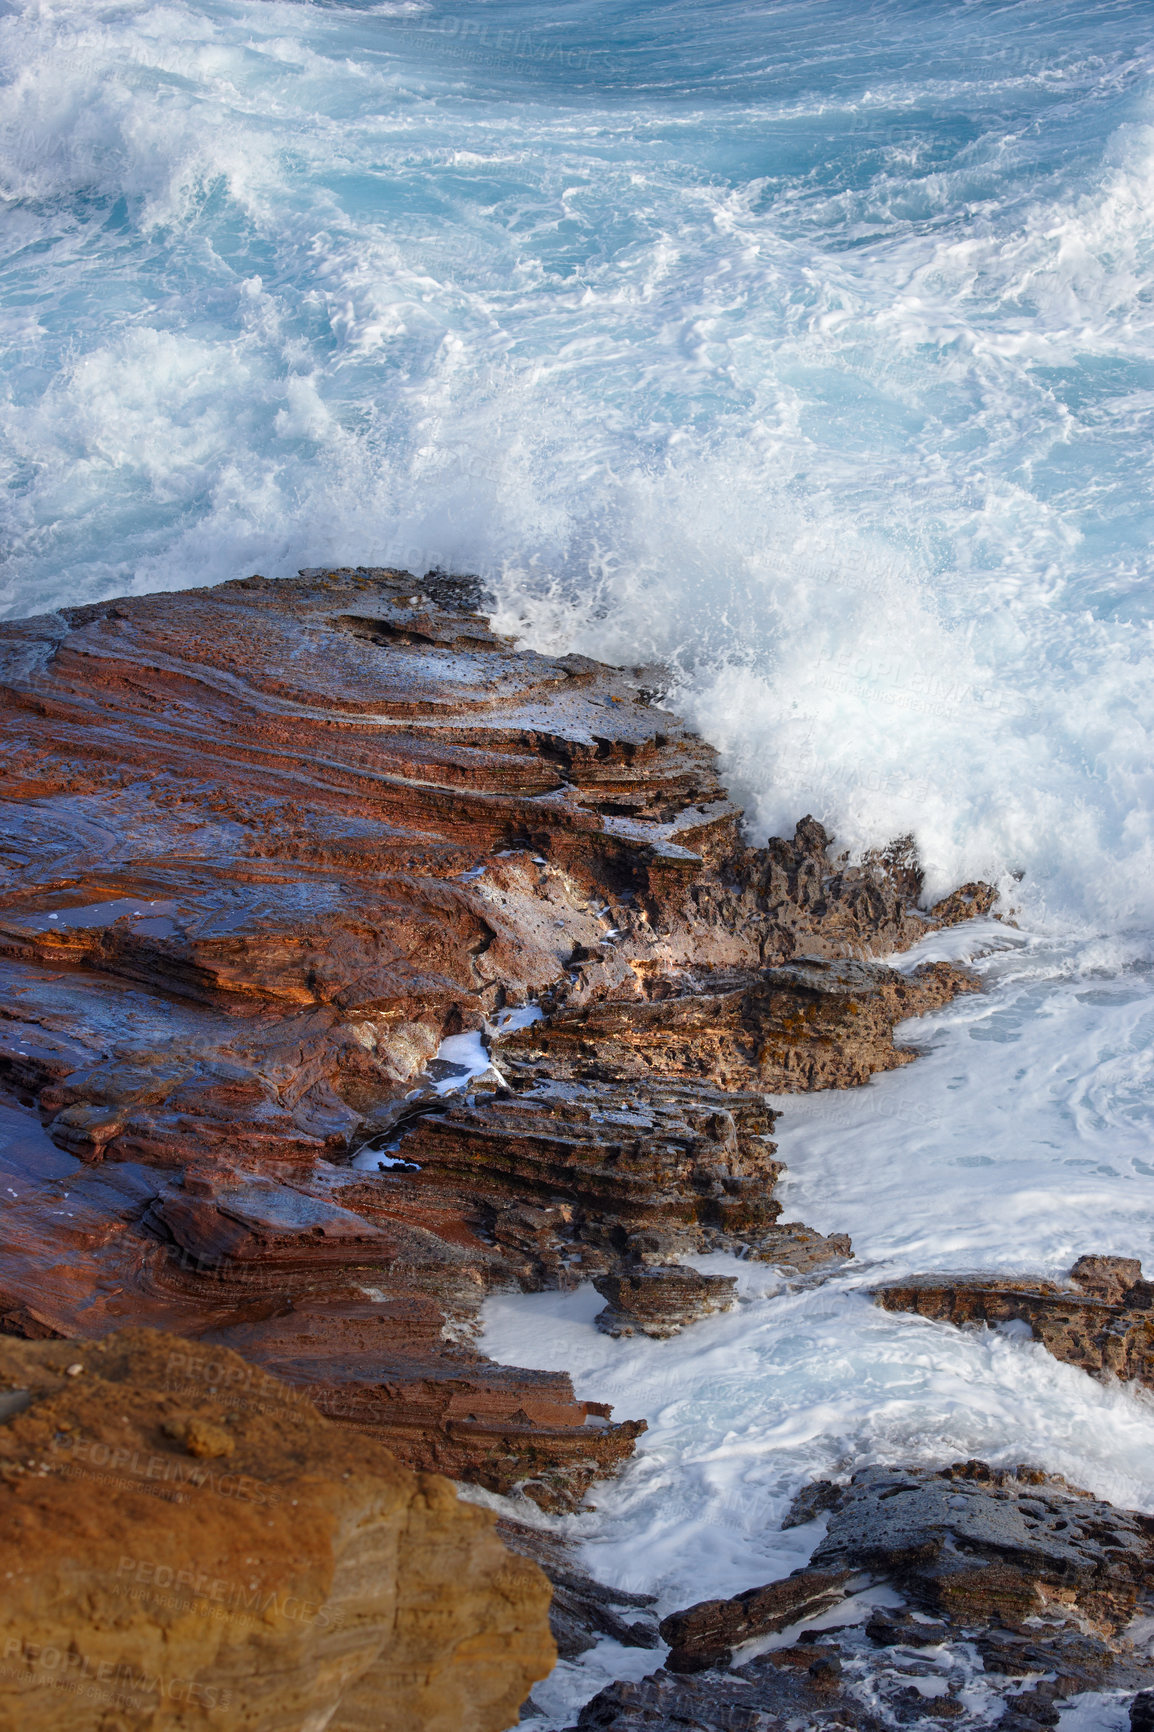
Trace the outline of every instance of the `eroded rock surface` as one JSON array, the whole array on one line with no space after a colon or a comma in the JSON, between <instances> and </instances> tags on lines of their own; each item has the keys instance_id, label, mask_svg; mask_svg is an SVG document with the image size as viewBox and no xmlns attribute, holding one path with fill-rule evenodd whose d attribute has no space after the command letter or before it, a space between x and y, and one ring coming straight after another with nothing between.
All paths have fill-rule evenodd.
<instances>
[{"instance_id":1,"label":"eroded rock surface","mask_svg":"<svg viewBox=\"0 0 1154 1732\"><path fill-rule=\"evenodd\" d=\"M948 967L905 975L868 960L990 907L993 892L972 884L927 913L907 843L852 866L812 818L760 850L744 845L711 749L656 701L652 672L518 651L491 631L471 581L370 570L313 571L288 584L254 578L208 590L124 599L0 627L0 729L5 840L0 891L0 1066L7 1207L0 1222L0 1328L28 1339L104 1335L129 1319L229 1347L309 1390L323 1412L384 1439L404 1461L565 1508L626 1458L645 1422L575 1398L568 1376L491 1365L472 1346L481 1301L490 1291L638 1279L653 1292L686 1251L735 1248L800 1271L849 1255L849 1241L780 1220L766 1091L854 1083L906 1059L893 1027L972 983ZM441 1039L488 1027L535 1000L545 1019L493 1038L497 1070L454 1098L435 1093ZM668 1276L664 1324L678 1321L672 1293L693 1279Z\"/></svg>"},{"instance_id":2,"label":"eroded rock surface","mask_svg":"<svg viewBox=\"0 0 1154 1732\"><path fill-rule=\"evenodd\" d=\"M595 1278L594 1287L608 1303L595 1319L596 1327L615 1338L640 1333L659 1340L678 1333L686 1324L732 1307L736 1277L703 1273L683 1265L645 1264Z\"/></svg>"},{"instance_id":3,"label":"eroded rock surface","mask_svg":"<svg viewBox=\"0 0 1154 1732\"><path fill-rule=\"evenodd\" d=\"M941 1471L877 1467L858 1472L844 1488L827 1483L808 1488L796 1511L799 1520L827 1510L830 1523L807 1568L729 1600L707 1602L664 1618L659 1631L674 1646L664 1668L639 1683L615 1683L585 1706L577 1726L616 1732L662 1732L690 1724L704 1732L776 1732L794 1726L932 1725L939 1719L967 1728L996 1722L1010 1732L1057 1724L1059 1702L1086 1690L1139 1690L1154 1683L1154 1666L1144 1642L1134 1645L1126 1632L1154 1606L1154 1518L1117 1509L1041 1471L996 1469L972 1460ZM848 1595L879 1584L898 1592L904 1602L830 1631L800 1628ZM742 1642L792 1632L796 1639L726 1671Z\"/></svg>"},{"instance_id":4,"label":"eroded rock surface","mask_svg":"<svg viewBox=\"0 0 1154 1732\"><path fill-rule=\"evenodd\" d=\"M796 1623L819 1615L844 1597L851 1572L846 1568L825 1571L812 1567L795 1571L791 1576L727 1599L706 1601L666 1617L660 1625L661 1638L671 1645L666 1668L675 1672L690 1673L730 1664L735 1646L783 1630Z\"/></svg>"},{"instance_id":5,"label":"eroded rock surface","mask_svg":"<svg viewBox=\"0 0 1154 1732\"><path fill-rule=\"evenodd\" d=\"M717 1082L724 1088L792 1092L861 1085L873 1074L907 1064L915 1054L893 1043L895 1024L940 1007L960 991L975 989L974 977L946 963L925 964L910 976L876 963L805 956L780 967L641 979L642 998L615 996L593 1005L567 1008L500 1041L500 1061L506 1074L592 1077L614 1083L653 1076Z\"/></svg>"},{"instance_id":6,"label":"eroded rock surface","mask_svg":"<svg viewBox=\"0 0 1154 1732\"><path fill-rule=\"evenodd\" d=\"M885 1309L910 1312L956 1325L1024 1323L1054 1356L1098 1376L1110 1376L1154 1385L1154 1284L1143 1278L1139 1260L1090 1254L1077 1259L1066 1284L1044 1279L958 1274L917 1276L876 1290L875 1297Z\"/></svg>"},{"instance_id":7,"label":"eroded rock surface","mask_svg":"<svg viewBox=\"0 0 1154 1732\"><path fill-rule=\"evenodd\" d=\"M176 1337L132 1328L95 1341L0 1341L0 1726L7 1732L142 1732L159 1726L297 1732L322 1725L336 1732L505 1732L533 1681L548 1674L555 1652L547 1621L549 1585L535 1564L501 1544L491 1514L461 1502L445 1480L404 1470L379 1446L323 1421L297 1393L228 1352L204 1350Z\"/></svg>"}]
</instances>

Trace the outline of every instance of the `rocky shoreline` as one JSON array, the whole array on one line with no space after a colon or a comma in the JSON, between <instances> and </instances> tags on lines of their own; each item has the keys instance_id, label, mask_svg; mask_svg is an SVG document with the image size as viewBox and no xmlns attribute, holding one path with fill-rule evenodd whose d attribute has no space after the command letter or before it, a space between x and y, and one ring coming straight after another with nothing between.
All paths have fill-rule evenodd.
<instances>
[{"instance_id":1,"label":"rocky shoreline","mask_svg":"<svg viewBox=\"0 0 1154 1732\"><path fill-rule=\"evenodd\" d=\"M768 1095L859 1084L910 1059L893 1028L977 986L967 971L941 962L903 973L874 960L993 907L993 890L971 883L928 910L909 842L852 865L812 817L760 849L746 845L711 749L661 705L661 671L521 652L491 631L472 580L371 570L315 570L290 583L253 578L205 590L114 601L0 627L6 840L0 894L2 1184L0 1332L49 1357L144 1325L228 1362L390 1451L399 1463L564 1512L630 1457L646 1418L576 1398L569 1376L493 1364L474 1346L486 1295L593 1284L606 1302L599 1327L663 1337L732 1302L732 1281L687 1266L686 1254L725 1249L813 1279L853 1256L848 1238L782 1220ZM1154 1672L1124 1632L1145 1603L1150 1529L1027 1468L1009 1480L976 1463L922 1476L898 1466L815 1492L831 1524L804 1578L654 1622L643 1600L594 1583L534 1525L503 1522L505 1542L554 1581L553 1634L567 1655L601 1635L673 1652L651 1680L606 1691L581 1713L580 1726L724 1728L990 1722L966 1693L975 1650L1004 1688L1004 1727L1055 1724L1054 1701L1079 1690L1154 1685ZM1081 1299L1051 1285L916 1281L878 1301L952 1322L1024 1320L1049 1347L1089 1369L1145 1377L1149 1309L1139 1267L1083 1258ZM914 1610L806 1643L802 1627L864 1573L891 1582ZM331 1727L442 1725L410 1704L407 1719L364 1720L365 1692L340 1698ZM15 1455L3 1495L27 1500L45 1476ZM933 1645L945 1691L898 1682ZM926 1564L961 1547L971 1559L964 1592ZM525 1689L549 1644L541 1609L537 1647L507 1688ZM796 1628L797 1640L743 1662L741 1647ZM499 1729L508 1698L494 1687L476 1726ZM918 1517L900 1544L890 1532L893 1497ZM196 1421L204 1393L193 1381L175 1425ZM9 1671L3 1690L27 1702L36 1681Z\"/></svg>"}]
</instances>

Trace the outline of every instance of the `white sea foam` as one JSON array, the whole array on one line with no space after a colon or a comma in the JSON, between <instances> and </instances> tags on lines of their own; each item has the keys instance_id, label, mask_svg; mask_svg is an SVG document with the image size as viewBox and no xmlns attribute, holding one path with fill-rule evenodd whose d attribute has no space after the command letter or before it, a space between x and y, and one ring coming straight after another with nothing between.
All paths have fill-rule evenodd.
<instances>
[{"instance_id":1,"label":"white sea foam","mask_svg":"<svg viewBox=\"0 0 1154 1732\"><path fill-rule=\"evenodd\" d=\"M1116 930L1150 923L1154 856L1148 816L1154 737L1147 574L1154 148L1144 7L1056 4L1038 41L1033 7L883 6L886 29L846 0L800 5L770 11L724 0L687 25L676 8L450 7L27 0L0 16L0 137L8 263L0 294L9 612L333 559L481 567L527 641L676 664L678 700L716 741L761 833L813 809L856 848L916 828L935 892L969 876L1026 872L1017 895L1037 920Z\"/></svg>"},{"instance_id":2,"label":"white sea foam","mask_svg":"<svg viewBox=\"0 0 1154 1732\"><path fill-rule=\"evenodd\" d=\"M593 1573L620 1586L658 1592L662 1613L704 1597L730 1594L786 1573L808 1557L821 1526L780 1530L792 1494L808 1480L887 1460L938 1465L970 1457L1043 1466L1125 1507L1154 1508L1154 1400L1144 1391L1102 1384L1054 1359L1019 1328L967 1331L875 1308L867 1288L884 1278L919 1270L978 1268L1063 1273L1087 1249L1154 1258L1154 1166L1150 1137L1154 990L1146 973L1085 970L1079 957L1027 942L1005 945L977 965L992 989L902 1029L926 1050L917 1062L855 1091L780 1098L779 1149L790 1169L779 1190L788 1218L852 1234L857 1260L826 1284L789 1286L762 1266L715 1256L694 1263L738 1275L739 1306L665 1342L608 1340L592 1324L602 1300L588 1287L575 1294L493 1298L487 1305L483 1348L502 1361L572 1370L579 1395L615 1402L618 1417L645 1416L650 1427L620 1479L595 1491L596 1510L565 1522ZM575 1708L611 1677L643 1673L637 1654L608 1645L562 1668L539 1697L549 1727L571 1725ZM927 943L925 954L971 955L990 941L989 923ZM1104 1718L1070 1723L1111 1725L1114 1704L1097 1704Z\"/></svg>"}]
</instances>

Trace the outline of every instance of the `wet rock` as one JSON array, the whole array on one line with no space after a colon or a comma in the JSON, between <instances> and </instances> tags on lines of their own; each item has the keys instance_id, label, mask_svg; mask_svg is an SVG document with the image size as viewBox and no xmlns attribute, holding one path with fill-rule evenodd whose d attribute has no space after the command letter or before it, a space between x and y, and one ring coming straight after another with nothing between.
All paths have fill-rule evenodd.
<instances>
[{"instance_id":1,"label":"wet rock","mask_svg":"<svg viewBox=\"0 0 1154 1732\"><path fill-rule=\"evenodd\" d=\"M593 1284L608 1304L593 1321L602 1332L617 1337L641 1333L659 1340L676 1334L688 1323L731 1307L737 1277L705 1275L689 1267L657 1265L596 1277Z\"/></svg>"},{"instance_id":2,"label":"wet rock","mask_svg":"<svg viewBox=\"0 0 1154 1732\"><path fill-rule=\"evenodd\" d=\"M907 976L879 963L804 957L768 970L699 973L675 984L661 978L649 982L646 998L614 996L591 1005L571 1008L508 1036L499 1044L500 1064L507 1075L593 1078L614 1083L652 1076L709 1080L728 1089L790 1092L861 1085L872 1075L908 1063L915 1054L893 1043L895 1024L943 1005L960 991L976 990L977 982L965 971L945 963L927 964Z\"/></svg>"},{"instance_id":3,"label":"wet rock","mask_svg":"<svg viewBox=\"0 0 1154 1732\"><path fill-rule=\"evenodd\" d=\"M1035 1469L999 1470L971 1460L941 1471L874 1467L859 1472L844 1486L809 1487L799 1516L828 1512L828 1529L807 1566L778 1582L670 1615L660 1625L662 1637L674 1645L665 1668L639 1684L615 1683L588 1704L577 1725L629 1732L689 1724L705 1732L723 1732L736 1725L776 1730L795 1725L925 1724L925 1717L971 1727L990 1725L990 1697L967 1706L960 1692L974 1681L973 1652L981 1657L985 1690L1000 1694L1005 1710L999 1726L1056 1725L1061 1702L1084 1691L1134 1689L1154 1682L1154 1663L1125 1636L1132 1618L1154 1606L1154 1518L1119 1510ZM729 1671L735 1646L818 1616L848 1592L870 1584L896 1590L907 1604L873 1611L863 1626L804 1632L794 1647L771 1650ZM920 1665L914 1656L933 1648L933 1666ZM892 1719L874 1716L879 1703Z\"/></svg>"},{"instance_id":4,"label":"wet rock","mask_svg":"<svg viewBox=\"0 0 1154 1732\"><path fill-rule=\"evenodd\" d=\"M406 1461L565 1509L626 1458L645 1422L576 1400L566 1377L490 1365L472 1346L486 1293L556 1286L677 1262L688 1250L739 1249L796 1271L819 1269L850 1253L847 1240L781 1221L765 1091L857 1082L910 1056L893 1045L893 1025L972 983L947 968L906 976L870 962L983 905L980 887L956 907L920 910L921 875L907 840L852 866L812 817L762 849L744 845L711 748L654 701L653 673L519 651L489 628L475 581L345 568L109 602L0 626L0 722L7 843L0 897L0 1084L8 1089L2 1164L15 1197L0 1223L0 1327L29 1339L104 1334L131 1317L246 1356L309 1390L322 1411L383 1438ZM491 1043L498 1066L451 1100L438 1046L535 999L549 1019ZM369 1175L348 1162L395 1139L405 1165Z\"/></svg>"},{"instance_id":5,"label":"wet rock","mask_svg":"<svg viewBox=\"0 0 1154 1732\"><path fill-rule=\"evenodd\" d=\"M628 1647L654 1649L661 1643L656 1624L650 1616L637 1617L636 1612L648 1613L655 1603L655 1596L616 1589L599 1582L575 1565L572 1546L557 1534L503 1517L497 1521L497 1532L508 1548L532 1559L553 1584L553 1597L548 1618L560 1659L572 1659L592 1648L605 1635Z\"/></svg>"},{"instance_id":6,"label":"wet rock","mask_svg":"<svg viewBox=\"0 0 1154 1732\"><path fill-rule=\"evenodd\" d=\"M733 1672L684 1676L662 1669L637 1682L624 1681L611 1684L583 1707L571 1732L683 1732L790 1732L797 1728L853 1728L855 1732L882 1732L888 1723L843 1687L835 1662L807 1651L805 1666L794 1665L788 1650L780 1650Z\"/></svg>"},{"instance_id":7,"label":"wet rock","mask_svg":"<svg viewBox=\"0 0 1154 1732\"><path fill-rule=\"evenodd\" d=\"M464 1189L489 1203L479 1224L494 1237L518 1244L539 1263L542 1284L584 1246L627 1251L638 1238L656 1235L664 1249L701 1249L726 1236L734 1246L750 1244L781 1215L772 1190L782 1170L770 1137L776 1116L759 1093L727 1093L704 1084L695 1087L656 1080L617 1085L550 1079L453 1100L414 1124L397 1148L420 1169L405 1182L412 1196ZM538 1211L530 1218L523 1213L526 1202Z\"/></svg>"},{"instance_id":8,"label":"wet rock","mask_svg":"<svg viewBox=\"0 0 1154 1732\"><path fill-rule=\"evenodd\" d=\"M1130 1724L1131 1732L1154 1732L1154 1691L1144 1691L1136 1696L1130 1707Z\"/></svg>"},{"instance_id":9,"label":"wet rock","mask_svg":"<svg viewBox=\"0 0 1154 1732\"><path fill-rule=\"evenodd\" d=\"M1115 1509L1042 1474L1016 1474L973 1461L939 1472L910 1469L867 1468L854 1476L830 1517L827 1532L812 1556L813 1569L867 1569L883 1573L922 1609L961 1625L997 1624L1008 1630L1024 1630L1030 1618L1071 1611L1109 1638L1118 1634L1154 1585L1154 1519Z\"/></svg>"},{"instance_id":10,"label":"wet rock","mask_svg":"<svg viewBox=\"0 0 1154 1732\"><path fill-rule=\"evenodd\" d=\"M906 1646L919 1647L936 1646L951 1639L954 1632L949 1624L922 1615L912 1614L906 1608L873 1612L865 1627L868 1638L880 1647Z\"/></svg>"},{"instance_id":11,"label":"wet rock","mask_svg":"<svg viewBox=\"0 0 1154 1732\"><path fill-rule=\"evenodd\" d=\"M819 1615L843 1597L852 1571L846 1569L830 1571L804 1568L781 1580L760 1588L751 1589L729 1599L706 1601L666 1617L660 1624L661 1637L672 1648L666 1663L668 1671L688 1673L728 1665L734 1648L747 1641L785 1629L796 1622Z\"/></svg>"},{"instance_id":12,"label":"wet rock","mask_svg":"<svg viewBox=\"0 0 1154 1732\"><path fill-rule=\"evenodd\" d=\"M793 1498L782 1522L783 1530L807 1524L826 1512L838 1508L843 1496L843 1487L831 1481L819 1480L804 1485Z\"/></svg>"},{"instance_id":13,"label":"wet rock","mask_svg":"<svg viewBox=\"0 0 1154 1732\"><path fill-rule=\"evenodd\" d=\"M1154 1285L1142 1277L1141 1264L1135 1259L1086 1254L1073 1265L1067 1286L1051 1280L987 1275L921 1275L875 1290L876 1301L890 1311L909 1311L954 1325L1024 1323L1054 1356L1098 1376L1113 1376L1154 1385Z\"/></svg>"}]
</instances>

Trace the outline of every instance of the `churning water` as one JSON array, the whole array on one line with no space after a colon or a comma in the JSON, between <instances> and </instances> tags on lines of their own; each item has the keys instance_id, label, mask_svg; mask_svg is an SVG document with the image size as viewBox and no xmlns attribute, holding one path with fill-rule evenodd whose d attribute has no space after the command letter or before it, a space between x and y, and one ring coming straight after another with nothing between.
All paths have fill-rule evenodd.
<instances>
[{"instance_id":1,"label":"churning water","mask_svg":"<svg viewBox=\"0 0 1154 1732\"><path fill-rule=\"evenodd\" d=\"M908 1031L929 1055L853 1096L788 1101L781 1132L791 1214L854 1234L862 1270L973 1264L1062 1269L1085 1248L1149 1255L1154 1208L1154 699L1149 541L1154 510L1154 8L1145 0L397 0L329 5L270 0L9 0L0 7L0 318L5 612L335 561L480 570L498 594L501 622L533 644L674 665L677 702L718 745L758 837L812 810L855 849L915 830L935 893L975 875L1001 882L1020 923L942 941L982 952L989 989ZM849 1277L811 1293L759 1294L670 1344L608 1343L590 1328L588 1296L494 1304L491 1350L575 1367L580 1384L653 1421L636 1463L579 1524L597 1567L677 1601L748 1585L796 1559L776 1521L801 1477L870 1456L1031 1458L1119 1499L1154 1507L1154 1406L1055 1365L1014 1337L974 1337L874 1312Z\"/></svg>"}]
</instances>

